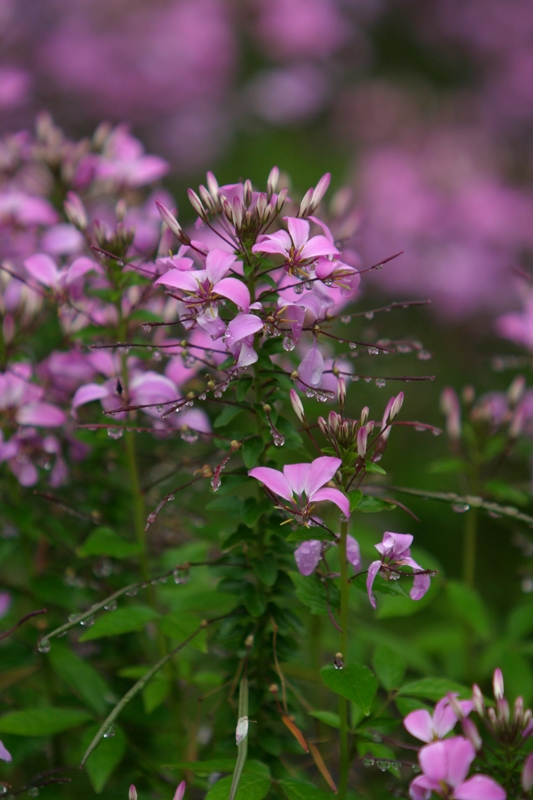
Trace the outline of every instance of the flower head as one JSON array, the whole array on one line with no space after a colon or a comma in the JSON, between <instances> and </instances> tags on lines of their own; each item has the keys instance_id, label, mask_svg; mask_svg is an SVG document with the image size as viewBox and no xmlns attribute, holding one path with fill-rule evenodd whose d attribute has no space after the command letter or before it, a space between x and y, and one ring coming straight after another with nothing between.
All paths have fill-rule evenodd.
<instances>
[{"instance_id":1,"label":"flower head","mask_svg":"<svg viewBox=\"0 0 533 800\"><path fill-rule=\"evenodd\" d=\"M420 574L416 572L424 569L410 557L410 546L413 540L413 536L409 534L402 534L386 532L381 543L375 546L381 556L380 560L373 561L368 569L367 584L367 589L371 605L376 609L376 601L372 592L372 588L376 575L380 572L385 579L392 580L399 576L401 566L409 566L415 570L415 575L413 586L410 592L412 600L420 600L428 590L430 585L430 578L428 574Z\"/></svg>"},{"instance_id":2,"label":"flower head","mask_svg":"<svg viewBox=\"0 0 533 800\"><path fill-rule=\"evenodd\" d=\"M310 238L310 226L308 221L299 218L285 217L287 223L288 231L280 231L259 237L258 242L252 248L252 252L277 255L283 256L285 268L290 274L302 274L307 275L308 267L316 262L319 257L339 255L339 251L328 237L321 234Z\"/></svg>"},{"instance_id":3,"label":"flower head","mask_svg":"<svg viewBox=\"0 0 533 800\"><path fill-rule=\"evenodd\" d=\"M427 743L444 738L453 728L458 720L458 717L447 696L438 702L432 715L425 709L416 710L407 715L403 722L406 729L415 737ZM464 715L469 714L473 707L473 701L458 701L461 709Z\"/></svg>"}]
</instances>

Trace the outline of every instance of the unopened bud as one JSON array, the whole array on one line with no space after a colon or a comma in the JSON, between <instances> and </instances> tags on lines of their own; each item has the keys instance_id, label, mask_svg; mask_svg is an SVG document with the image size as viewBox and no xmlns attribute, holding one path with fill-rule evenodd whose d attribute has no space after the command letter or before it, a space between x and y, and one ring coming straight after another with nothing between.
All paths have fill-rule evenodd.
<instances>
[{"instance_id":1,"label":"unopened bud","mask_svg":"<svg viewBox=\"0 0 533 800\"><path fill-rule=\"evenodd\" d=\"M452 440L456 440L460 439L461 433L460 404L456 393L451 387L447 387L441 392L440 404L441 410L446 418L446 428L448 435Z\"/></svg>"},{"instance_id":2,"label":"unopened bud","mask_svg":"<svg viewBox=\"0 0 533 800\"><path fill-rule=\"evenodd\" d=\"M260 221L265 221L266 219L268 204L267 196L263 193L261 193L257 200L256 208L258 217Z\"/></svg>"},{"instance_id":3,"label":"unopened bud","mask_svg":"<svg viewBox=\"0 0 533 800\"><path fill-rule=\"evenodd\" d=\"M342 411L345 405L346 397L346 383L344 377L340 376L338 379L337 390L337 394L339 406Z\"/></svg>"},{"instance_id":4,"label":"unopened bud","mask_svg":"<svg viewBox=\"0 0 533 800\"><path fill-rule=\"evenodd\" d=\"M496 704L499 718L501 720L506 724L510 721L510 710L508 702L505 698L502 698L497 700Z\"/></svg>"},{"instance_id":5,"label":"unopened bud","mask_svg":"<svg viewBox=\"0 0 533 800\"><path fill-rule=\"evenodd\" d=\"M173 800L183 800L186 788L186 782L182 781L177 788L174 796Z\"/></svg>"},{"instance_id":6,"label":"unopened bud","mask_svg":"<svg viewBox=\"0 0 533 800\"><path fill-rule=\"evenodd\" d=\"M244 183L243 190L243 195L244 203L247 209L251 205L253 196L253 189L251 181L247 178Z\"/></svg>"},{"instance_id":7,"label":"unopened bud","mask_svg":"<svg viewBox=\"0 0 533 800\"><path fill-rule=\"evenodd\" d=\"M366 427L362 426L359 430L357 434L357 447L358 455L362 458L364 458L366 454L368 434Z\"/></svg>"},{"instance_id":8,"label":"unopened bud","mask_svg":"<svg viewBox=\"0 0 533 800\"><path fill-rule=\"evenodd\" d=\"M137 794L136 787L132 784L129 789L129 800L137 800Z\"/></svg>"},{"instance_id":9,"label":"unopened bud","mask_svg":"<svg viewBox=\"0 0 533 800\"><path fill-rule=\"evenodd\" d=\"M335 411L331 411L328 416L328 424L330 429L333 433L337 433L337 432L342 421L342 418Z\"/></svg>"},{"instance_id":10,"label":"unopened bud","mask_svg":"<svg viewBox=\"0 0 533 800\"><path fill-rule=\"evenodd\" d=\"M304 408L299 396L295 389L290 389L290 398L293 409L296 416L299 421L302 425L307 426Z\"/></svg>"},{"instance_id":11,"label":"unopened bud","mask_svg":"<svg viewBox=\"0 0 533 800\"><path fill-rule=\"evenodd\" d=\"M313 190L311 187L306 193L303 198L300 204L299 209L297 213L297 217L304 217L311 213L311 207L313 196Z\"/></svg>"},{"instance_id":12,"label":"unopened bud","mask_svg":"<svg viewBox=\"0 0 533 800\"><path fill-rule=\"evenodd\" d=\"M493 677L493 688L494 698L498 701L504 697L504 682L502 673L501 669L497 668L494 672Z\"/></svg>"},{"instance_id":13,"label":"unopened bud","mask_svg":"<svg viewBox=\"0 0 533 800\"><path fill-rule=\"evenodd\" d=\"M244 210L242 205L238 197L235 197L233 201L233 217L236 228L242 228L243 214Z\"/></svg>"},{"instance_id":14,"label":"unopened bud","mask_svg":"<svg viewBox=\"0 0 533 800\"><path fill-rule=\"evenodd\" d=\"M322 433L327 437L329 436L329 429L325 419L324 418L320 416L317 421L319 427Z\"/></svg>"},{"instance_id":15,"label":"unopened bud","mask_svg":"<svg viewBox=\"0 0 533 800\"><path fill-rule=\"evenodd\" d=\"M528 793L533 787L533 752L527 756L524 762L522 770L521 783L524 790Z\"/></svg>"},{"instance_id":16,"label":"unopened bud","mask_svg":"<svg viewBox=\"0 0 533 800\"><path fill-rule=\"evenodd\" d=\"M523 403L515 408L508 429L508 434L511 439L517 439L522 432L528 411L526 405Z\"/></svg>"},{"instance_id":17,"label":"unopened bud","mask_svg":"<svg viewBox=\"0 0 533 800\"><path fill-rule=\"evenodd\" d=\"M513 380L508 389L507 393L508 401L511 406L515 406L523 396L525 390L526 380L524 376L520 375Z\"/></svg>"},{"instance_id":18,"label":"unopened bud","mask_svg":"<svg viewBox=\"0 0 533 800\"><path fill-rule=\"evenodd\" d=\"M233 206L226 197L222 197L222 210L224 214L229 221L232 225L234 221L233 212Z\"/></svg>"},{"instance_id":19,"label":"unopened bud","mask_svg":"<svg viewBox=\"0 0 533 800\"><path fill-rule=\"evenodd\" d=\"M368 420L369 414L369 406L364 406L361 412L360 419L360 424L361 426L365 425L366 421Z\"/></svg>"},{"instance_id":20,"label":"unopened bud","mask_svg":"<svg viewBox=\"0 0 533 800\"><path fill-rule=\"evenodd\" d=\"M206 210L202 204L200 199L193 189L189 188L187 192L189 200L193 208L201 219L206 220L208 219L208 215Z\"/></svg>"},{"instance_id":21,"label":"unopened bud","mask_svg":"<svg viewBox=\"0 0 533 800\"><path fill-rule=\"evenodd\" d=\"M288 188L283 188L280 192L277 199L276 204L276 212L279 213L282 209L286 201L288 193Z\"/></svg>"},{"instance_id":22,"label":"unopened bud","mask_svg":"<svg viewBox=\"0 0 533 800\"><path fill-rule=\"evenodd\" d=\"M276 166L271 169L267 182L267 193L269 198L275 193L278 184L279 178L279 168Z\"/></svg>"},{"instance_id":23,"label":"unopened bud","mask_svg":"<svg viewBox=\"0 0 533 800\"><path fill-rule=\"evenodd\" d=\"M83 231L87 228L89 220L83 203L80 197L75 192L68 192L64 205L64 209L68 220L77 228L82 231Z\"/></svg>"},{"instance_id":24,"label":"unopened bud","mask_svg":"<svg viewBox=\"0 0 533 800\"><path fill-rule=\"evenodd\" d=\"M482 717L484 716L485 708L484 698L482 693L478 685L474 684L472 688L472 698L475 709L478 715Z\"/></svg>"},{"instance_id":25,"label":"unopened bud","mask_svg":"<svg viewBox=\"0 0 533 800\"><path fill-rule=\"evenodd\" d=\"M214 201L218 203L219 195L219 186L215 176L212 172L208 171L206 176L207 180L208 189Z\"/></svg>"},{"instance_id":26,"label":"unopened bud","mask_svg":"<svg viewBox=\"0 0 533 800\"><path fill-rule=\"evenodd\" d=\"M393 421L398 415L403 405L404 399L404 393L400 392L394 399L389 413L389 421Z\"/></svg>"},{"instance_id":27,"label":"unopened bud","mask_svg":"<svg viewBox=\"0 0 533 800\"><path fill-rule=\"evenodd\" d=\"M481 737L477 728L475 724L471 719L467 718L461 719L461 724L464 735L471 743L477 752L481 749L483 743Z\"/></svg>"},{"instance_id":28,"label":"unopened bud","mask_svg":"<svg viewBox=\"0 0 533 800\"><path fill-rule=\"evenodd\" d=\"M163 221L168 227L175 235L179 239L181 238L183 233L182 229L174 215L174 214L161 203L158 201L156 201L156 205L160 215Z\"/></svg>"},{"instance_id":29,"label":"unopened bud","mask_svg":"<svg viewBox=\"0 0 533 800\"><path fill-rule=\"evenodd\" d=\"M315 211L318 206L323 198L329 186L331 179L331 173L325 173L318 182L316 187L313 191L311 205L310 211Z\"/></svg>"},{"instance_id":30,"label":"unopened bud","mask_svg":"<svg viewBox=\"0 0 533 800\"><path fill-rule=\"evenodd\" d=\"M513 716L513 721L519 726L523 725L524 709L524 704L523 697L519 696L515 700Z\"/></svg>"},{"instance_id":31,"label":"unopened bud","mask_svg":"<svg viewBox=\"0 0 533 800\"><path fill-rule=\"evenodd\" d=\"M272 693L273 694L277 694L277 693L279 690L277 684L273 683L268 687L268 691Z\"/></svg>"}]
</instances>

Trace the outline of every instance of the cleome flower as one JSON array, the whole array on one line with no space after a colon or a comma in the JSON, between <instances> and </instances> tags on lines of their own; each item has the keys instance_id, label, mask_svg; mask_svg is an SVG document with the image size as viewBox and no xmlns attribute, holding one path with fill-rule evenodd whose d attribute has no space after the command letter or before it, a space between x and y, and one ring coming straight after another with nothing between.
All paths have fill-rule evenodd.
<instances>
[{"instance_id":1,"label":"cleome flower","mask_svg":"<svg viewBox=\"0 0 533 800\"><path fill-rule=\"evenodd\" d=\"M300 573L305 576L311 575L318 565L322 556L323 548L323 542L319 540L306 540L299 545L294 554L297 567ZM352 564L357 571L360 567L361 561L359 544L353 536L347 535L346 552L348 562Z\"/></svg>"},{"instance_id":2,"label":"cleome flower","mask_svg":"<svg viewBox=\"0 0 533 800\"><path fill-rule=\"evenodd\" d=\"M314 265L319 257L339 255L339 251L328 237L320 235L309 238L310 226L306 220L290 217L283 217L287 223L288 231L278 231L272 234L260 236L258 242L252 248L252 252L257 253L279 255L283 256L285 269L290 274L298 274L307 276L309 266Z\"/></svg>"},{"instance_id":3,"label":"cleome flower","mask_svg":"<svg viewBox=\"0 0 533 800\"><path fill-rule=\"evenodd\" d=\"M404 727L415 737L426 743L442 739L453 729L459 719L448 697L444 697L436 705L432 716L426 709L418 709L407 715L403 721ZM474 706L473 701L457 701L464 716L470 713Z\"/></svg>"},{"instance_id":4,"label":"cleome flower","mask_svg":"<svg viewBox=\"0 0 533 800\"><path fill-rule=\"evenodd\" d=\"M409 534L402 534L385 532L382 542L375 546L382 558L371 563L368 570L367 583L368 595L372 606L376 609L376 601L371 589L377 574L381 573L383 577L389 580L396 580L401 573L399 568L403 566L411 566L415 571L415 575L413 586L410 592L412 600L420 600L428 590L430 585L430 577L427 573L421 574L416 572L424 569L410 557L410 546L413 540L413 536Z\"/></svg>"},{"instance_id":5,"label":"cleome flower","mask_svg":"<svg viewBox=\"0 0 533 800\"><path fill-rule=\"evenodd\" d=\"M294 514L297 522L308 527L315 523L312 516L315 502L328 501L333 502L347 518L350 512L348 499L339 489L327 487L322 488L332 479L342 463L341 459L327 456L316 458L311 464L302 463L283 466L283 472L267 467L257 467L249 471L249 475L262 482L268 491L288 502L283 508Z\"/></svg>"}]
</instances>

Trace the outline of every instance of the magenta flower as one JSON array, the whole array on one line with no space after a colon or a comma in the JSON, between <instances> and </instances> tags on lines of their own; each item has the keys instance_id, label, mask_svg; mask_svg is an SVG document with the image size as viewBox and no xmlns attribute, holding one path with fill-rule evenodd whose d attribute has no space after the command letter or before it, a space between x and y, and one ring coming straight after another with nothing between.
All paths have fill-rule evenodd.
<instances>
[{"instance_id":1,"label":"magenta flower","mask_svg":"<svg viewBox=\"0 0 533 800\"><path fill-rule=\"evenodd\" d=\"M258 241L252 248L252 252L257 253L283 255L285 267L289 273L307 271L307 268L322 256L332 256L339 255L339 251L332 242L325 235L320 235L309 238L310 226L306 220L290 217L283 217L287 221L288 231L280 231L259 237Z\"/></svg>"},{"instance_id":2,"label":"magenta flower","mask_svg":"<svg viewBox=\"0 0 533 800\"><path fill-rule=\"evenodd\" d=\"M48 254L38 253L27 258L24 262L24 266L33 278L43 285L51 289L57 297L60 300L72 295L76 298L81 297L82 284L81 280L86 273L90 271L102 272L100 265L86 257L77 258L69 267L58 269L54 260Z\"/></svg>"},{"instance_id":3,"label":"magenta flower","mask_svg":"<svg viewBox=\"0 0 533 800\"><path fill-rule=\"evenodd\" d=\"M447 800L506 800L506 791L490 777L479 774L465 780L470 766L476 755L473 745L462 736L428 744L419 751L419 761L423 774L414 779L410 785L410 795L413 800L429 800L432 792Z\"/></svg>"},{"instance_id":4,"label":"magenta flower","mask_svg":"<svg viewBox=\"0 0 533 800\"><path fill-rule=\"evenodd\" d=\"M350 511L348 498L339 490L335 488L321 488L332 479L342 463L341 459L325 456L316 459L310 464L302 463L283 466L283 472L267 467L257 467L249 471L249 475L261 481L269 491L289 502L289 508L285 508L295 514L296 520L301 524L308 526L310 517L315 503L323 501L333 502L345 516L349 517Z\"/></svg>"},{"instance_id":5,"label":"magenta flower","mask_svg":"<svg viewBox=\"0 0 533 800\"><path fill-rule=\"evenodd\" d=\"M322 548L323 542L316 540L308 540L301 543L296 550L294 555L298 569L302 575L307 576L311 575L317 567L322 555ZM346 546L347 560L358 570L361 562L359 545L355 538L348 534Z\"/></svg>"},{"instance_id":6,"label":"magenta flower","mask_svg":"<svg viewBox=\"0 0 533 800\"><path fill-rule=\"evenodd\" d=\"M66 417L63 411L56 406L43 401L44 389L30 382L31 370L27 365L21 363L13 366L12 370L0 374L0 416L6 418L19 425L26 425L48 427L58 427L65 423Z\"/></svg>"},{"instance_id":7,"label":"magenta flower","mask_svg":"<svg viewBox=\"0 0 533 800\"><path fill-rule=\"evenodd\" d=\"M376 601L372 591L374 580L379 571L387 579L395 579L399 574L400 566L411 566L415 571L415 576L410 595L413 600L420 600L428 590L430 585L430 578L428 574L417 574L415 570L424 570L421 566L410 557L410 546L413 540L413 535L386 532L381 543L375 546L381 556L380 560L373 561L368 569L367 584L367 589L371 605L376 609Z\"/></svg>"},{"instance_id":8,"label":"magenta flower","mask_svg":"<svg viewBox=\"0 0 533 800\"><path fill-rule=\"evenodd\" d=\"M450 703L449 697L445 697L438 702L432 715L425 709L416 710L407 715L403 723L408 732L422 741L427 743L444 738L453 728L458 720L458 717ZM474 705L472 701L458 701L461 709L465 716L470 713Z\"/></svg>"}]
</instances>

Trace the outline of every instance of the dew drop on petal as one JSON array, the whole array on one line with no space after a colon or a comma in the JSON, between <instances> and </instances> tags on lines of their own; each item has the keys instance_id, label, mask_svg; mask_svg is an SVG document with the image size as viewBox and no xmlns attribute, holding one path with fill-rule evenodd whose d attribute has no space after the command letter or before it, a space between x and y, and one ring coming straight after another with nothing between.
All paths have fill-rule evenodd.
<instances>
[{"instance_id":1,"label":"dew drop on petal","mask_svg":"<svg viewBox=\"0 0 533 800\"><path fill-rule=\"evenodd\" d=\"M301 283L293 286L293 287L295 294L302 294L304 290L304 285Z\"/></svg>"}]
</instances>

